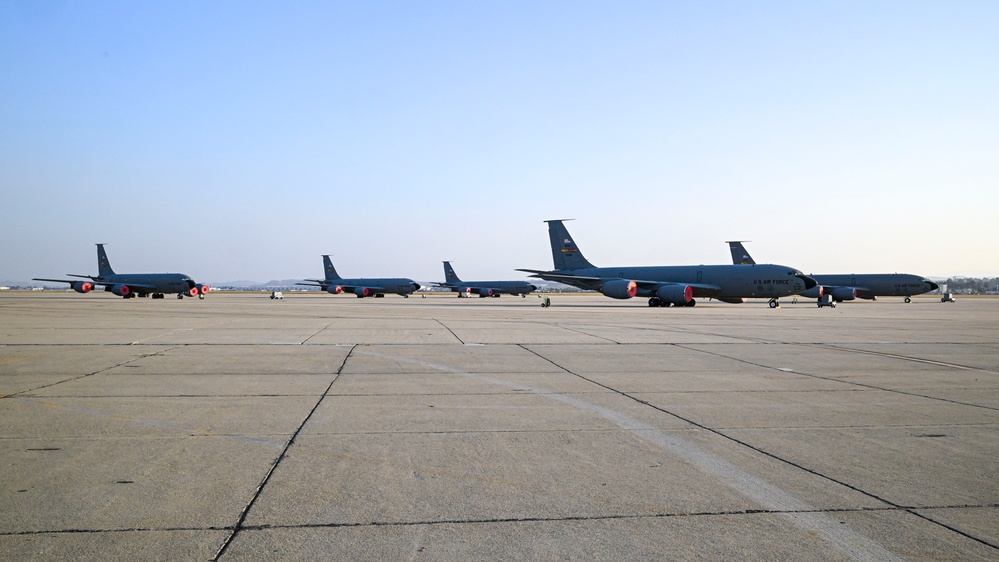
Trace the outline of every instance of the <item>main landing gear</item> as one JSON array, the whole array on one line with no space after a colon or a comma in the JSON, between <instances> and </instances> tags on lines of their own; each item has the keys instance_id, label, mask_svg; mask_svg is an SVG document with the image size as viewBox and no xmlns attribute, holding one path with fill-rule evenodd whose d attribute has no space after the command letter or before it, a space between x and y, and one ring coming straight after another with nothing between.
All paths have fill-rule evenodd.
<instances>
[{"instance_id":1,"label":"main landing gear","mask_svg":"<svg viewBox=\"0 0 999 562\"><path fill-rule=\"evenodd\" d=\"M780 305L777 298L776 297L771 299L770 299L768 304L770 308L776 308L780 307Z\"/></svg>"},{"instance_id":2,"label":"main landing gear","mask_svg":"<svg viewBox=\"0 0 999 562\"><path fill-rule=\"evenodd\" d=\"M671 303L663 300L658 297L651 297L648 302L649 307L670 307ZM682 307L692 307L696 305L696 299L691 299L690 301L684 304L674 304L671 306Z\"/></svg>"},{"instance_id":3,"label":"main landing gear","mask_svg":"<svg viewBox=\"0 0 999 562\"><path fill-rule=\"evenodd\" d=\"M907 296L904 299L904 301L906 304L911 303L911 297Z\"/></svg>"}]
</instances>

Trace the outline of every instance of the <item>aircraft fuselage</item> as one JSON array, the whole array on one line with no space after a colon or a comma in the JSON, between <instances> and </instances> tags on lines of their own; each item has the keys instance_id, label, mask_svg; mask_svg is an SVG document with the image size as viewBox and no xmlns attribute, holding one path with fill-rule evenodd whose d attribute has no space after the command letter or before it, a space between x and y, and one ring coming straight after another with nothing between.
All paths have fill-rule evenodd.
<instances>
[{"instance_id":1,"label":"aircraft fuselage","mask_svg":"<svg viewBox=\"0 0 999 562\"><path fill-rule=\"evenodd\" d=\"M146 294L161 293L165 294L176 293L187 293L196 285L189 275L177 273L132 273L128 274L114 274L96 278L94 282L106 285L104 291L111 292L114 286L120 285L129 286L132 292L138 294Z\"/></svg>"},{"instance_id":2,"label":"aircraft fuselage","mask_svg":"<svg viewBox=\"0 0 999 562\"><path fill-rule=\"evenodd\" d=\"M694 296L721 298L776 298L797 294L806 290L806 283L802 278L800 272L790 267L772 264L752 265L645 266L621 267L600 267L570 270L559 270L553 273L583 277L604 278L614 278L674 284L691 284ZM585 280L574 280L570 278L560 278L555 280L582 288L598 290L602 283ZM635 296L654 296L655 290L639 283ZM698 288L702 285L713 286L717 289Z\"/></svg>"},{"instance_id":3,"label":"aircraft fuselage","mask_svg":"<svg viewBox=\"0 0 999 562\"><path fill-rule=\"evenodd\" d=\"M878 296L900 296L907 297L927 293L938 288L937 284L921 276L910 274L820 274L810 275L826 290L836 287L856 288L856 298L871 299ZM800 294L807 297L818 297L818 287Z\"/></svg>"}]
</instances>

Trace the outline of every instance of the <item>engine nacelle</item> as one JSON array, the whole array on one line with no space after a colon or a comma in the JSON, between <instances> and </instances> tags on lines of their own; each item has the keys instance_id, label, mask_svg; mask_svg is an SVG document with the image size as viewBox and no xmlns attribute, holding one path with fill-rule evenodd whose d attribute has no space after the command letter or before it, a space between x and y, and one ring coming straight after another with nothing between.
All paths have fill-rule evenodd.
<instances>
[{"instance_id":1,"label":"engine nacelle","mask_svg":"<svg viewBox=\"0 0 999 562\"><path fill-rule=\"evenodd\" d=\"M73 290L79 293L87 293L93 289L93 285L91 282L83 281L72 282L70 286Z\"/></svg>"},{"instance_id":2,"label":"engine nacelle","mask_svg":"<svg viewBox=\"0 0 999 562\"><path fill-rule=\"evenodd\" d=\"M131 289L127 285L121 284L116 284L111 287L111 292L118 296L127 297L132 293Z\"/></svg>"},{"instance_id":3,"label":"engine nacelle","mask_svg":"<svg viewBox=\"0 0 999 562\"><path fill-rule=\"evenodd\" d=\"M353 290L355 294L358 298L362 298L370 295L370 290L365 287L358 287Z\"/></svg>"},{"instance_id":4,"label":"engine nacelle","mask_svg":"<svg viewBox=\"0 0 999 562\"><path fill-rule=\"evenodd\" d=\"M340 294L344 291L343 290L341 286L328 286L326 290L328 293L333 294Z\"/></svg>"},{"instance_id":5,"label":"engine nacelle","mask_svg":"<svg viewBox=\"0 0 999 562\"><path fill-rule=\"evenodd\" d=\"M799 294L799 295L806 298L821 298L824 294L828 293L822 285L817 285Z\"/></svg>"},{"instance_id":6,"label":"engine nacelle","mask_svg":"<svg viewBox=\"0 0 999 562\"><path fill-rule=\"evenodd\" d=\"M665 285L658 288L657 295L662 302L668 303L674 305L683 306L690 302L693 296L693 291L692 287L685 285Z\"/></svg>"},{"instance_id":7,"label":"engine nacelle","mask_svg":"<svg viewBox=\"0 0 999 562\"><path fill-rule=\"evenodd\" d=\"M832 289L831 295L836 302L854 300L857 295L857 290L853 287L836 287Z\"/></svg>"},{"instance_id":8,"label":"engine nacelle","mask_svg":"<svg viewBox=\"0 0 999 562\"><path fill-rule=\"evenodd\" d=\"M196 288L199 294L202 295L206 294L210 291L210 287L206 285L202 284L197 284Z\"/></svg>"},{"instance_id":9,"label":"engine nacelle","mask_svg":"<svg viewBox=\"0 0 999 562\"><path fill-rule=\"evenodd\" d=\"M481 298L494 296L493 295L493 290L488 288L482 288L478 290L478 293Z\"/></svg>"},{"instance_id":10,"label":"engine nacelle","mask_svg":"<svg viewBox=\"0 0 999 562\"><path fill-rule=\"evenodd\" d=\"M637 295L637 284L635 281L623 279L616 279L604 283L600 290L603 295L617 299L628 299Z\"/></svg>"}]
</instances>

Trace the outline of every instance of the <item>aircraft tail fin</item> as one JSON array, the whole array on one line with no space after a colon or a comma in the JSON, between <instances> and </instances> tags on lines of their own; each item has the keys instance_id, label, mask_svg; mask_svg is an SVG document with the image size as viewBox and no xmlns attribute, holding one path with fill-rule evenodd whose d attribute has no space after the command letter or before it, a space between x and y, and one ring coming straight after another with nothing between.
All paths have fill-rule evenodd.
<instances>
[{"instance_id":1,"label":"aircraft tail fin","mask_svg":"<svg viewBox=\"0 0 999 562\"><path fill-rule=\"evenodd\" d=\"M548 220L550 242L555 270L569 270L594 268L595 266L587 261L569 234L562 221L571 219L563 219L561 220Z\"/></svg>"},{"instance_id":2,"label":"aircraft tail fin","mask_svg":"<svg viewBox=\"0 0 999 562\"><path fill-rule=\"evenodd\" d=\"M324 266L325 276L325 280L329 281L333 281L337 280L342 279L336 271L333 265L329 255L323 255Z\"/></svg>"},{"instance_id":3,"label":"aircraft tail fin","mask_svg":"<svg viewBox=\"0 0 999 562\"><path fill-rule=\"evenodd\" d=\"M756 263L750 255L743 245L743 241L728 241L732 257L733 264L737 265L744 264L752 265Z\"/></svg>"},{"instance_id":4,"label":"aircraft tail fin","mask_svg":"<svg viewBox=\"0 0 999 562\"><path fill-rule=\"evenodd\" d=\"M104 244L97 244L98 264L98 277L104 277L116 274L110 265L110 264L104 248Z\"/></svg>"},{"instance_id":5,"label":"aircraft tail fin","mask_svg":"<svg viewBox=\"0 0 999 562\"><path fill-rule=\"evenodd\" d=\"M460 283L461 281L455 272L449 261L444 261L443 264L445 276L445 283L453 284L454 283Z\"/></svg>"}]
</instances>

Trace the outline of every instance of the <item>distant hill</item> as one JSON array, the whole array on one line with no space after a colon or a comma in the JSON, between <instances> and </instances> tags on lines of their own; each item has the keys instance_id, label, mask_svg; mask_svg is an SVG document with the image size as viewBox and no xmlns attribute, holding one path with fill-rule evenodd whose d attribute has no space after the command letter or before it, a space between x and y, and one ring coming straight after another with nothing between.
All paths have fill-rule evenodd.
<instances>
[{"instance_id":1,"label":"distant hill","mask_svg":"<svg viewBox=\"0 0 999 562\"><path fill-rule=\"evenodd\" d=\"M264 282L249 280L237 280L233 281L208 283L210 287L220 287L239 289L261 289L284 288L295 287L297 283L305 281L301 279L285 279L283 280L272 280ZM300 286L298 288L304 290L308 288Z\"/></svg>"}]
</instances>

